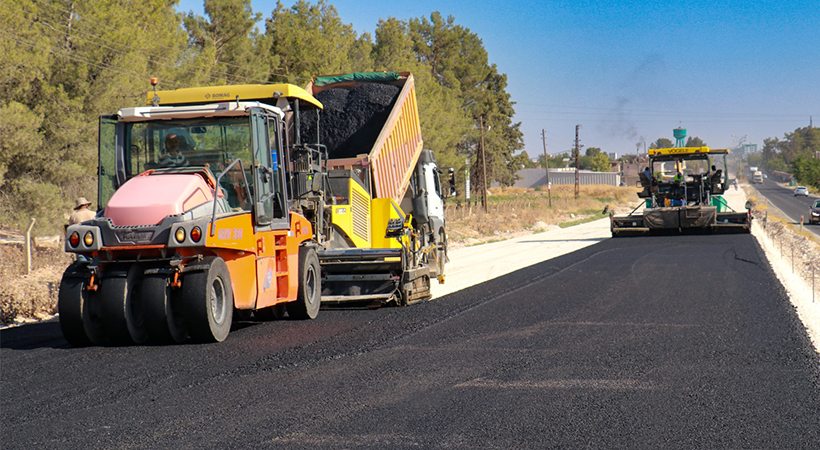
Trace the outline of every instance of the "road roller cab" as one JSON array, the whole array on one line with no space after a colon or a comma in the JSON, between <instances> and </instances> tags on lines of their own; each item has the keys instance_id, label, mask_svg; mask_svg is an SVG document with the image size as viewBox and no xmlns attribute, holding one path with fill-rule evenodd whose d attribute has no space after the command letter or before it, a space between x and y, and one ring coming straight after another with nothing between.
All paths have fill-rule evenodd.
<instances>
[{"instance_id":1,"label":"road roller cab","mask_svg":"<svg viewBox=\"0 0 820 450\"><path fill-rule=\"evenodd\" d=\"M283 162L284 120L291 97L322 106L302 89L291 85L269 85L186 89L149 94L150 106L127 108L100 118L98 203L101 207L95 219L66 228L66 251L78 254L78 260L65 271L59 293L60 324L67 340L73 345L198 341L202 342L223 341L230 331L234 310L263 319L281 318L286 312L291 318L314 318L319 313L321 276L311 224L306 218L289 210L286 167ZM277 101L275 106L248 98L264 89L263 97Z\"/></svg>"}]
</instances>

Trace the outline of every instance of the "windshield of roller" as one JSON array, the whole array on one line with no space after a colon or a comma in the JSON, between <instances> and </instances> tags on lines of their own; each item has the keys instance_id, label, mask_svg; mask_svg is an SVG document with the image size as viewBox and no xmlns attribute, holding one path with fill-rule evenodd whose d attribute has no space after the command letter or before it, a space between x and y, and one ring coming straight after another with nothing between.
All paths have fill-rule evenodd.
<instances>
[{"instance_id":1,"label":"windshield of roller","mask_svg":"<svg viewBox=\"0 0 820 450\"><path fill-rule=\"evenodd\" d=\"M244 180L251 180L251 171L253 160L251 148L251 131L248 117L225 117L147 121L139 122L118 122L111 116L103 116L100 125L100 175L99 196L101 205L105 205L115 190L129 179L150 169L179 168L198 166L208 167L215 177L235 159L239 158L246 173L244 177L238 163L220 182L231 208L248 209Z\"/></svg>"}]
</instances>

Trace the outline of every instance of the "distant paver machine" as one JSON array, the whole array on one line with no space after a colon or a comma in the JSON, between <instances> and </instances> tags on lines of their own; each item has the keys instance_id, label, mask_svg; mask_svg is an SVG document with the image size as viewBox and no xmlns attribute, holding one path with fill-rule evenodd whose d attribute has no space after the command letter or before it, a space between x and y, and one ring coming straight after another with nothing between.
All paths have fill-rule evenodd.
<instances>
[{"instance_id":1,"label":"distant paver machine","mask_svg":"<svg viewBox=\"0 0 820 450\"><path fill-rule=\"evenodd\" d=\"M641 172L639 182L642 189L637 196L643 200L631 213L624 215L610 214L612 237L628 233L644 233L656 231L713 230L731 230L750 233L752 216L749 211L734 211L722 196L727 186L727 168L726 157L729 150L704 147L676 147L676 148L649 149L649 173Z\"/></svg>"}]
</instances>

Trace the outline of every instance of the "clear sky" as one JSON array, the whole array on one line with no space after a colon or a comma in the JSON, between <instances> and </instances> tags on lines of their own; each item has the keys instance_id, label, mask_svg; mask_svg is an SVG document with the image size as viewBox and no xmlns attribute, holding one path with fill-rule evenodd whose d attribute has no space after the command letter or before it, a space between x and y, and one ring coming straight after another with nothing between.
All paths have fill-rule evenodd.
<instances>
[{"instance_id":1,"label":"clear sky","mask_svg":"<svg viewBox=\"0 0 820 450\"><path fill-rule=\"evenodd\" d=\"M542 153L541 129L546 129L548 151L553 154L571 149L575 136L575 124L580 124L581 145L619 154L634 153L639 142L651 142L661 137L672 139L672 129L682 124L690 136L699 136L711 147L729 147L746 135L746 142L762 146L764 137L777 137L809 124L810 115L820 127L820 0L637 0L443 1L331 0L343 22L352 24L356 32L373 34L380 17L406 19L428 15L434 10L455 17L456 23L469 29L482 39L491 63L508 76L508 91L516 104L514 121L521 122L527 154L534 156ZM277 2L271 0L252 0L253 9L268 19ZM179 9L203 14L201 0L182 0ZM289 7L295 0L282 2Z\"/></svg>"}]
</instances>

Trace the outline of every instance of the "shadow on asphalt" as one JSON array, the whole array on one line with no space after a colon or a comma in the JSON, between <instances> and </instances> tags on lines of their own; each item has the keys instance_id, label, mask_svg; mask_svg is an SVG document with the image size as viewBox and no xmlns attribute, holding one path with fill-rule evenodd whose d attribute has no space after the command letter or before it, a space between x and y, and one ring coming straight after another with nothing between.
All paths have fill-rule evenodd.
<instances>
[{"instance_id":1,"label":"shadow on asphalt","mask_svg":"<svg viewBox=\"0 0 820 450\"><path fill-rule=\"evenodd\" d=\"M0 349L25 350L34 350L43 348L66 349L70 349L74 348L64 339L58 319L52 321L33 323L8 328L0 330ZM232 324L231 329L231 333L258 325L264 322L236 320ZM190 340L180 345L193 344Z\"/></svg>"},{"instance_id":2,"label":"shadow on asphalt","mask_svg":"<svg viewBox=\"0 0 820 450\"><path fill-rule=\"evenodd\" d=\"M41 322L12 327L0 330L0 348L4 349L25 350L31 350L43 348L72 348L63 337L58 320Z\"/></svg>"}]
</instances>

